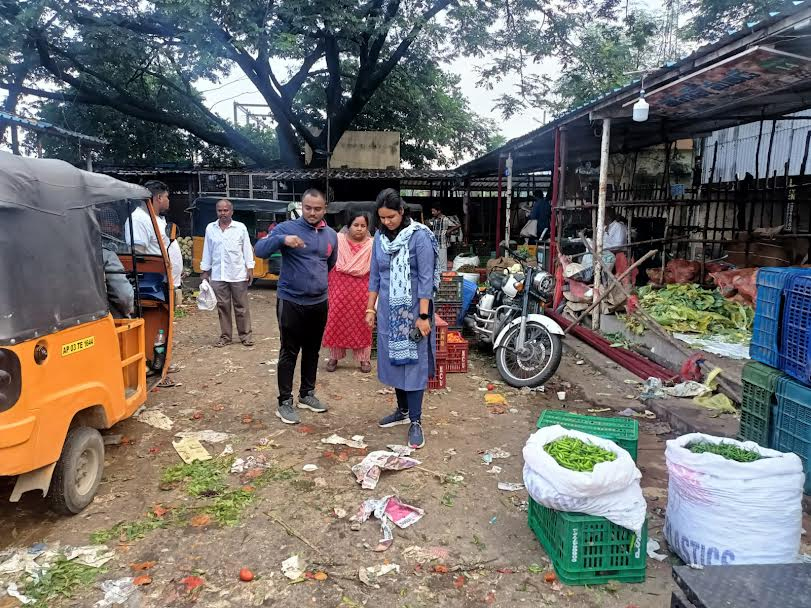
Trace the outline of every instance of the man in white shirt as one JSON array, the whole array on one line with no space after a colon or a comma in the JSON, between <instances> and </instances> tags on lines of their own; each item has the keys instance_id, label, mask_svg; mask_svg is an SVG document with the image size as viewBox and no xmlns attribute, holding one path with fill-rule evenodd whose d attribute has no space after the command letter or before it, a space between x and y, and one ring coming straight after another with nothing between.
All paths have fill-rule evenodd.
<instances>
[{"instance_id":1,"label":"man in white shirt","mask_svg":"<svg viewBox=\"0 0 811 608\"><path fill-rule=\"evenodd\" d=\"M605 213L605 217L606 227L603 242L603 246L604 250L623 250L628 244L628 229L626 225L617 214L613 208L607 207Z\"/></svg>"},{"instance_id":2,"label":"man in white shirt","mask_svg":"<svg viewBox=\"0 0 811 608\"><path fill-rule=\"evenodd\" d=\"M215 346L222 347L231 343L232 339L231 307L233 302L234 315L240 339L245 346L253 346L249 307L248 288L253 277L253 270L255 263L252 247L247 229L243 223L233 220L233 205L228 199L222 199L216 203L217 221L209 224L206 229L202 260L200 265L202 278L209 281L217 298L221 335Z\"/></svg>"},{"instance_id":3,"label":"man in white shirt","mask_svg":"<svg viewBox=\"0 0 811 608\"><path fill-rule=\"evenodd\" d=\"M144 204L134 210L124 226L124 236L126 241L136 253L152 255L161 255L161 251L157 236L153 227L151 218ZM169 194L167 185L160 181L155 180L146 182L144 186L152 193L151 201L160 234L164 241L164 245L167 249L170 243L166 233L166 220L161 216L169 210ZM130 222L132 222L132 235L130 231Z\"/></svg>"}]
</instances>

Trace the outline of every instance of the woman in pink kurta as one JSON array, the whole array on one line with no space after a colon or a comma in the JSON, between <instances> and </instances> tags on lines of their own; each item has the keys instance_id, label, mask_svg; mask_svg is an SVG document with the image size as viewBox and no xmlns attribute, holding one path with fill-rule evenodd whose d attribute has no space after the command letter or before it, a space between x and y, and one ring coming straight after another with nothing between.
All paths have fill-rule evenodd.
<instances>
[{"instance_id":1,"label":"woman in pink kurta","mask_svg":"<svg viewBox=\"0 0 811 608\"><path fill-rule=\"evenodd\" d=\"M370 357L372 342L371 331L365 321L365 316L373 239L369 236L369 218L363 212L349 212L347 219L347 230L338 234L338 257L336 265L329 275L329 286L328 297L329 307L327 324L322 344L330 350L330 358L325 369L331 372L337 370L338 362L346 356L347 349L352 349L355 360L359 363L362 372L367 373L371 371Z\"/></svg>"}]
</instances>

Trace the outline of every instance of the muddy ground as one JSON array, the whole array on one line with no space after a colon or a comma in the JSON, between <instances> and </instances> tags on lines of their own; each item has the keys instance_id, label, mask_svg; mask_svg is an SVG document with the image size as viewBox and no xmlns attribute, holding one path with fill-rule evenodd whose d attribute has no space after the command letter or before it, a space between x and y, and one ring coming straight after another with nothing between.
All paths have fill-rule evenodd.
<instances>
[{"instance_id":1,"label":"muddy ground","mask_svg":"<svg viewBox=\"0 0 811 608\"><path fill-rule=\"evenodd\" d=\"M152 581L138 592L141 607L336 606L424 607L433 606L541 606L621 608L663 608L670 605L671 559L662 563L649 559L646 583L571 588L544 582L552 567L527 524L526 493L498 491L497 481L522 482L521 449L543 409L564 407L581 412L608 402L634 404L631 386L609 379L568 352L556 378L543 392L520 392L497 386L508 402L506 409L487 408L481 388L498 377L491 355L473 351L469 374L449 374L448 389L427 396L424 417L427 445L416 454L423 468L384 473L376 490L362 490L349 470L365 452L319 442L331 434L364 435L370 450L405 442L407 426L379 430L375 421L392 410L394 401L372 375L360 374L349 361L332 374L320 371L318 393L332 408L324 415L302 412L303 424L286 427L272 414L276 401L275 360L278 356L278 333L274 315L275 291L259 288L250 292L256 347L212 348L218 326L215 315L186 307L187 315L175 323L174 362L182 368L172 376L179 386L150 393L147 407L160 409L175 422L172 431L162 431L131 418L109 432L125 436L122 443L108 448L105 476L95 503L79 516L64 519L51 514L39 498L27 495L20 505L0 504L0 548L38 543L89 544L94 531L117 553L94 585L83 586L70 598L49 602L53 606L91 606L102 597L97 581L134 575L131 563L156 562L147 572ZM229 433L235 457L255 456L274 465L262 476L226 474L226 483L243 502L212 511L217 496L205 489L190 497L188 481L161 482L167 470L181 462L171 444L174 432L207 429ZM650 536L660 540L667 494L663 452L667 425L646 423L641 434L638 459L648 504ZM374 552L381 529L372 519L353 532L348 517L337 518L335 508L353 514L364 499L391 494L426 511L424 517L409 529L395 529L393 545L386 552ZM293 555L299 555L312 575L326 580L307 579L293 585L281 572L281 562ZM401 571L381 577L377 590L358 581L358 567L397 563ZM494 475L482 461L482 451L496 446L512 456L492 462L503 470ZM251 583L238 582L238 571L249 567L257 578ZM206 582L191 592L181 580L192 575ZM434 560L418 564L414 547L425 549ZM226 444L204 444L216 457ZM316 472L303 472L305 463L318 465ZM558 390L566 390L566 401L557 400Z\"/></svg>"}]
</instances>

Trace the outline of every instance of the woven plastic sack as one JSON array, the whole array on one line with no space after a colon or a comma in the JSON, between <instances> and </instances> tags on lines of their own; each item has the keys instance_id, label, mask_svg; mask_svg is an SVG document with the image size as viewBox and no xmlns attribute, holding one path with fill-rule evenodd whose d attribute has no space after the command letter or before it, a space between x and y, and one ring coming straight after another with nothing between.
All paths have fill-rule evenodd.
<instances>
[{"instance_id":1,"label":"woven plastic sack","mask_svg":"<svg viewBox=\"0 0 811 608\"><path fill-rule=\"evenodd\" d=\"M204 279L201 283L199 293L197 297L197 305L199 310L211 311L216 308L217 302L213 289L208 281Z\"/></svg>"},{"instance_id":2,"label":"woven plastic sack","mask_svg":"<svg viewBox=\"0 0 811 608\"><path fill-rule=\"evenodd\" d=\"M558 424L540 429L531 435L523 450L525 463L523 473L524 483L530 496L537 502L549 508L561 511L582 513L604 517L614 523L639 534L644 524L646 515L646 505L640 485L641 474L629 453L612 441L574 430L565 429ZM617 455L616 460L597 464L591 473L572 471L561 466L544 450L544 446L562 437L573 437L611 451Z\"/></svg>"},{"instance_id":3,"label":"woven plastic sack","mask_svg":"<svg viewBox=\"0 0 811 608\"><path fill-rule=\"evenodd\" d=\"M795 562L799 553L802 528L802 501L804 477L801 459L795 454L770 450L750 441L744 442L697 433L692 433L667 442L665 455L669 476L668 501L664 533L670 548L689 564L710 565L771 564ZM740 463L712 453L695 454L686 447L696 442L727 443L758 453L765 458L753 462Z\"/></svg>"}]
</instances>

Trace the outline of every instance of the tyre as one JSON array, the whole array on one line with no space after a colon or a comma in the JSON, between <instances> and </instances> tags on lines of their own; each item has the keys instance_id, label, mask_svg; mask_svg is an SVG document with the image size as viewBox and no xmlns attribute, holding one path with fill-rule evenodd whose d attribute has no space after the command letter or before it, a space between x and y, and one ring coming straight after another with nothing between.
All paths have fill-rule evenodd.
<instances>
[{"instance_id":1,"label":"tyre","mask_svg":"<svg viewBox=\"0 0 811 608\"><path fill-rule=\"evenodd\" d=\"M560 336L550 333L545 326L537 322L527 321L524 347L521 351L517 351L515 346L519 335L520 325L516 325L508 330L496 352L496 362L498 370L503 380L509 385L515 387L534 387L542 385L550 379L558 369L562 355L562 345Z\"/></svg>"},{"instance_id":2,"label":"tyre","mask_svg":"<svg viewBox=\"0 0 811 608\"><path fill-rule=\"evenodd\" d=\"M69 431L64 444L61 455L55 467L49 492L50 508L59 513L69 515L77 514L91 503L96 493L101 480L104 466L104 446L102 437L96 429L85 427L76 427Z\"/></svg>"}]
</instances>

